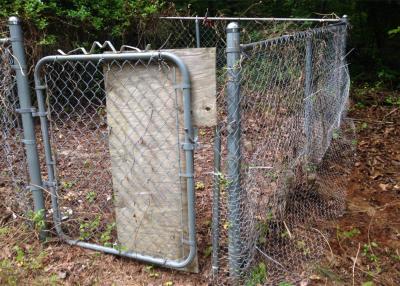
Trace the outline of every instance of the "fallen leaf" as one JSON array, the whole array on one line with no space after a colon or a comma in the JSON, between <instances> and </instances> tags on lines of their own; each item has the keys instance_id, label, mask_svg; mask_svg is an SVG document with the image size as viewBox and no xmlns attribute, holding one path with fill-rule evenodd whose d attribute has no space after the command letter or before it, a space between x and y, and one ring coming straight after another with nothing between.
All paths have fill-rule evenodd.
<instances>
[{"instance_id":1,"label":"fallen leaf","mask_svg":"<svg viewBox=\"0 0 400 286\"><path fill-rule=\"evenodd\" d=\"M382 191L387 191L387 190L390 185L389 184L385 184L381 183L380 185L379 183L379 187L380 187Z\"/></svg>"}]
</instances>

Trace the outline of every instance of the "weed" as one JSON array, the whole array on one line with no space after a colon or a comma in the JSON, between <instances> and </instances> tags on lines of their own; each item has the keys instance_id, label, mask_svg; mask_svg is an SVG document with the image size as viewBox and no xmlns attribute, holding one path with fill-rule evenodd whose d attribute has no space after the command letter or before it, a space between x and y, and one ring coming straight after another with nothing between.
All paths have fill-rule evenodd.
<instances>
[{"instance_id":1,"label":"weed","mask_svg":"<svg viewBox=\"0 0 400 286\"><path fill-rule=\"evenodd\" d=\"M358 102L354 105L356 109L362 109L366 107L366 105L362 102Z\"/></svg>"},{"instance_id":2,"label":"weed","mask_svg":"<svg viewBox=\"0 0 400 286\"><path fill-rule=\"evenodd\" d=\"M271 182L275 182L278 178L278 174L276 172L272 171L267 171L265 174L265 176L271 180Z\"/></svg>"},{"instance_id":3,"label":"weed","mask_svg":"<svg viewBox=\"0 0 400 286\"><path fill-rule=\"evenodd\" d=\"M58 285L58 279L59 281L58 276L57 274L56 274L52 274L49 278L50 285Z\"/></svg>"},{"instance_id":4,"label":"weed","mask_svg":"<svg viewBox=\"0 0 400 286\"><path fill-rule=\"evenodd\" d=\"M159 273L156 272L154 268L154 266L150 265L145 267L145 272L147 272L149 277L153 278L157 278L159 277Z\"/></svg>"},{"instance_id":5,"label":"weed","mask_svg":"<svg viewBox=\"0 0 400 286\"><path fill-rule=\"evenodd\" d=\"M63 181L62 183L61 181L61 186L65 189L71 189L74 185L74 183L70 181Z\"/></svg>"},{"instance_id":6,"label":"weed","mask_svg":"<svg viewBox=\"0 0 400 286\"><path fill-rule=\"evenodd\" d=\"M339 139L340 137L340 130L334 130L332 133L332 138L335 139Z\"/></svg>"},{"instance_id":7,"label":"weed","mask_svg":"<svg viewBox=\"0 0 400 286\"><path fill-rule=\"evenodd\" d=\"M385 103L392 106L400 106L400 96L397 97L393 95L391 95L385 98Z\"/></svg>"},{"instance_id":8,"label":"weed","mask_svg":"<svg viewBox=\"0 0 400 286\"><path fill-rule=\"evenodd\" d=\"M230 183L230 182L222 173L218 172L217 174L216 172L216 175L218 178L220 185L222 187L222 191L223 190L227 189Z\"/></svg>"},{"instance_id":9,"label":"weed","mask_svg":"<svg viewBox=\"0 0 400 286\"><path fill-rule=\"evenodd\" d=\"M269 232L269 223L273 217L273 214L269 212L265 219L258 221L256 226L257 230L259 233L258 238L258 242L261 244L265 244L266 242L266 238Z\"/></svg>"},{"instance_id":10,"label":"weed","mask_svg":"<svg viewBox=\"0 0 400 286\"><path fill-rule=\"evenodd\" d=\"M45 214L43 208L42 210L36 211L29 211L28 213L28 217L34 224L35 230L39 231L44 229L45 227Z\"/></svg>"},{"instance_id":11,"label":"weed","mask_svg":"<svg viewBox=\"0 0 400 286\"><path fill-rule=\"evenodd\" d=\"M307 164L306 171L309 172L316 172L317 168L318 167L314 164L311 163Z\"/></svg>"},{"instance_id":12,"label":"weed","mask_svg":"<svg viewBox=\"0 0 400 286\"><path fill-rule=\"evenodd\" d=\"M377 248L378 246L378 244L374 242L369 243L371 244L364 244L362 250L362 255L368 258L369 261L372 262L377 263L379 259L378 258L373 252L373 248Z\"/></svg>"},{"instance_id":13,"label":"weed","mask_svg":"<svg viewBox=\"0 0 400 286\"><path fill-rule=\"evenodd\" d=\"M21 267L24 262L25 258L25 253L22 248L18 246L14 246L13 250L17 253L16 254L15 258L17 262Z\"/></svg>"},{"instance_id":14,"label":"weed","mask_svg":"<svg viewBox=\"0 0 400 286\"><path fill-rule=\"evenodd\" d=\"M89 203L93 203L97 196L97 193L93 191L89 191L91 192L87 193L86 198Z\"/></svg>"},{"instance_id":15,"label":"weed","mask_svg":"<svg viewBox=\"0 0 400 286\"><path fill-rule=\"evenodd\" d=\"M303 255L309 255L311 252L310 248L308 248L305 241L303 240L298 240L296 243L297 248L303 252Z\"/></svg>"},{"instance_id":16,"label":"weed","mask_svg":"<svg viewBox=\"0 0 400 286\"><path fill-rule=\"evenodd\" d=\"M111 223L106 226L106 230L101 234L100 241L103 245L108 247L112 247L112 243L109 241L112 239L111 234L114 229L116 226L115 222Z\"/></svg>"},{"instance_id":17,"label":"weed","mask_svg":"<svg viewBox=\"0 0 400 286\"><path fill-rule=\"evenodd\" d=\"M211 255L212 251L213 250L211 245L210 245L205 249L204 254L205 257L209 257Z\"/></svg>"},{"instance_id":18,"label":"weed","mask_svg":"<svg viewBox=\"0 0 400 286\"><path fill-rule=\"evenodd\" d=\"M293 286L293 284L288 282L281 282L277 285L280 286Z\"/></svg>"},{"instance_id":19,"label":"weed","mask_svg":"<svg viewBox=\"0 0 400 286\"><path fill-rule=\"evenodd\" d=\"M11 260L7 259L2 259L4 260L0 260L0 281L6 285L14 286L18 285L19 280L18 278L19 274L17 270L13 265Z\"/></svg>"},{"instance_id":20,"label":"weed","mask_svg":"<svg viewBox=\"0 0 400 286\"><path fill-rule=\"evenodd\" d=\"M6 226L2 227L0 227L0 237L8 235L10 232L10 228Z\"/></svg>"},{"instance_id":21,"label":"weed","mask_svg":"<svg viewBox=\"0 0 400 286\"><path fill-rule=\"evenodd\" d=\"M394 255L393 253L391 256L392 260L393 259L400 262L400 255L398 249L397 249Z\"/></svg>"},{"instance_id":22,"label":"weed","mask_svg":"<svg viewBox=\"0 0 400 286\"><path fill-rule=\"evenodd\" d=\"M266 266L265 264L261 262L255 267L251 270L250 275L245 284L247 286L255 286L261 284L262 284L266 281L267 275L267 271Z\"/></svg>"},{"instance_id":23,"label":"weed","mask_svg":"<svg viewBox=\"0 0 400 286\"><path fill-rule=\"evenodd\" d=\"M99 227L100 223L100 215L98 215L93 221L89 222L81 223L80 226L80 235L79 239L82 240L86 240L90 238L95 230Z\"/></svg>"},{"instance_id":24,"label":"weed","mask_svg":"<svg viewBox=\"0 0 400 286\"><path fill-rule=\"evenodd\" d=\"M346 238L350 239L360 234L361 233L359 229L355 228L353 228L348 231L338 232L338 236L342 238Z\"/></svg>"}]
</instances>

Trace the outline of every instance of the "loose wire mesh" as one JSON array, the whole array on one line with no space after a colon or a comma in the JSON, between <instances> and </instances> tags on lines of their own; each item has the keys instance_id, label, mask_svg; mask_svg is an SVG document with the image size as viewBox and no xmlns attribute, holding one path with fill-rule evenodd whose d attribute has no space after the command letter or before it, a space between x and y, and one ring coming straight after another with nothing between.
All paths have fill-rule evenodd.
<instances>
[{"instance_id":1,"label":"loose wire mesh","mask_svg":"<svg viewBox=\"0 0 400 286\"><path fill-rule=\"evenodd\" d=\"M345 117L349 93L349 76L343 53L346 26L335 28L320 28L255 45L242 51L237 67L240 71L240 104L236 107L241 117L240 146L235 155L240 165L240 194L236 199L229 194L231 181L223 167L219 182L221 190L219 271L215 283L228 284L239 281L247 285L276 285L280 283L297 283L303 279L307 279L316 262L326 253L326 234L321 229L323 223L342 214L345 207L345 193L351 159L354 152L354 128L351 121ZM224 106L228 105L226 92L221 92L220 97L221 104L220 121L222 125L222 136L226 136L229 127ZM228 243L233 239L237 242L235 251L228 251ZM307 52L311 65L307 75ZM228 231L235 226L234 235ZM232 261L237 264L232 270Z\"/></svg>"},{"instance_id":2,"label":"loose wire mesh","mask_svg":"<svg viewBox=\"0 0 400 286\"><path fill-rule=\"evenodd\" d=\"M15 73L12 67L14 60L9 42L0 43L0 139L1 153L0 168L0 188L6 188L7 193L11 191L10 196L8 196L6 205L10 206L13 212L21 214L27 213L31 209L30 204L29 193L26 187L28 185L26 164L24 147L22 143L23 133L20 116L16 111L19 107L19 101L16 86L16 82Z\"/></svg>"},{"instance_id":3,"label":"loose wire mesh","mask_svg":"<svg viewBox=\"0 0 400 286\"><path fill-rule=\"evenodd\" d=\"M180 260L186 258L189 246L184 242L189 240L188 235L186 182L185 157L182 147L184 133L183 118L182 93L176 86L176 68L161 59L154 58L149 61L114 60L110 62L83 60L57 61L46 64L43 71L47 89L47 104L49 117L52 148L55 157L59 210L61 223L64 233L70 238L93 243L125 251L133 251L159 258Z\"/></svg>"}]
</instances>

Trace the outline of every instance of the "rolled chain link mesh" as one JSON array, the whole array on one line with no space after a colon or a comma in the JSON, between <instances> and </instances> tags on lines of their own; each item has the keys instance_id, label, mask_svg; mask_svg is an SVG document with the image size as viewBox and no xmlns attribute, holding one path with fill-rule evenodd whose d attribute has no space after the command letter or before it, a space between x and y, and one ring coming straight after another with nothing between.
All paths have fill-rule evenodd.
<instances>
[{"instance_id":1,"label":"rolled chain link mesh","mask_svg":"<svg viewBox=\"0 0 400 286\"><path fill-rule=\"evenodd\" d=\"M15 73L12 67L13 64L18 64L13 57L10 44L7 40L0 42L0 147L0 152L1 156L0 165L0 188L6 188L5 191L10 192L9 200L6 205L10 206L12 211L19 214L27 213L31 208L31 204L27 188L28 182L25 156L22 141L23 137L23 133L20 116L16 111L19 107L19 102L16 87L16 82ZM7 33L0 33L0 36L7 36Z\"/></svg>"}]
</instances>

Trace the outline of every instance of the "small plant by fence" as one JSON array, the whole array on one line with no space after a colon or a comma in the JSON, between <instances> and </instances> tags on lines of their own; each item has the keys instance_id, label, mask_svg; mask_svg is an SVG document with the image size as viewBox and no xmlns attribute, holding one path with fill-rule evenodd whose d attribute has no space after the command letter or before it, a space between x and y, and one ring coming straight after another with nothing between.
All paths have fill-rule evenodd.
<instances>
[{"instance_id":1,"label":"small plant by fence","mask_svg":"<svg viewBox=\"0 0 400 286\"><path fill-rule=\"evenodd\" d=\"M234 19L181 18L160 20L161 26L152 33L145 33L147 51L133 49L117 51L109 42L99 46L112 50L105 53L82 50L59 56L47 56L37 63L34 74L37 108L33 108L30 99L22 46L7 39L3 40L1 71L5 76L1 84L1 117L3 151L8 159L4 168L13 179L14 187L31 189L36 213L54 217L41 226L43 237L49 229L71 244L171 267L196 271L195 189L204 189L213 196L206 200L207 207L212 210L212 275L214 284L276 285L280 283L301 281L324 252L326 236L322 223L342 214L345 204L345 189L350 161L354 152L353 127L346 114L350 83L345 57L347 19L331 19L318 26L302 19L300 26L293 21L241 20L227 24ZM206 134L198 149L191 114L191 79L185 65L174 52L151 52L151 47L173 48L180 47L216 47L217 101L217 126L203 128L198 132ZM11 33L20 37L17 23L11 22ZM26 165L30 175L30 182L23 178ZM34 118L39 118L41 131L34 127ZM21 142L26 145L27 163L22 152ZM199 159L214 156L214 164ZM26 133L21 141L21 123ZM203 182L212 182L212 188L205 187ZM11 43L14 55L9 54ZM175 209L176 201L181 208ZM19 81L17 90L14 81Z\"/></svg>"}]
</instances>

